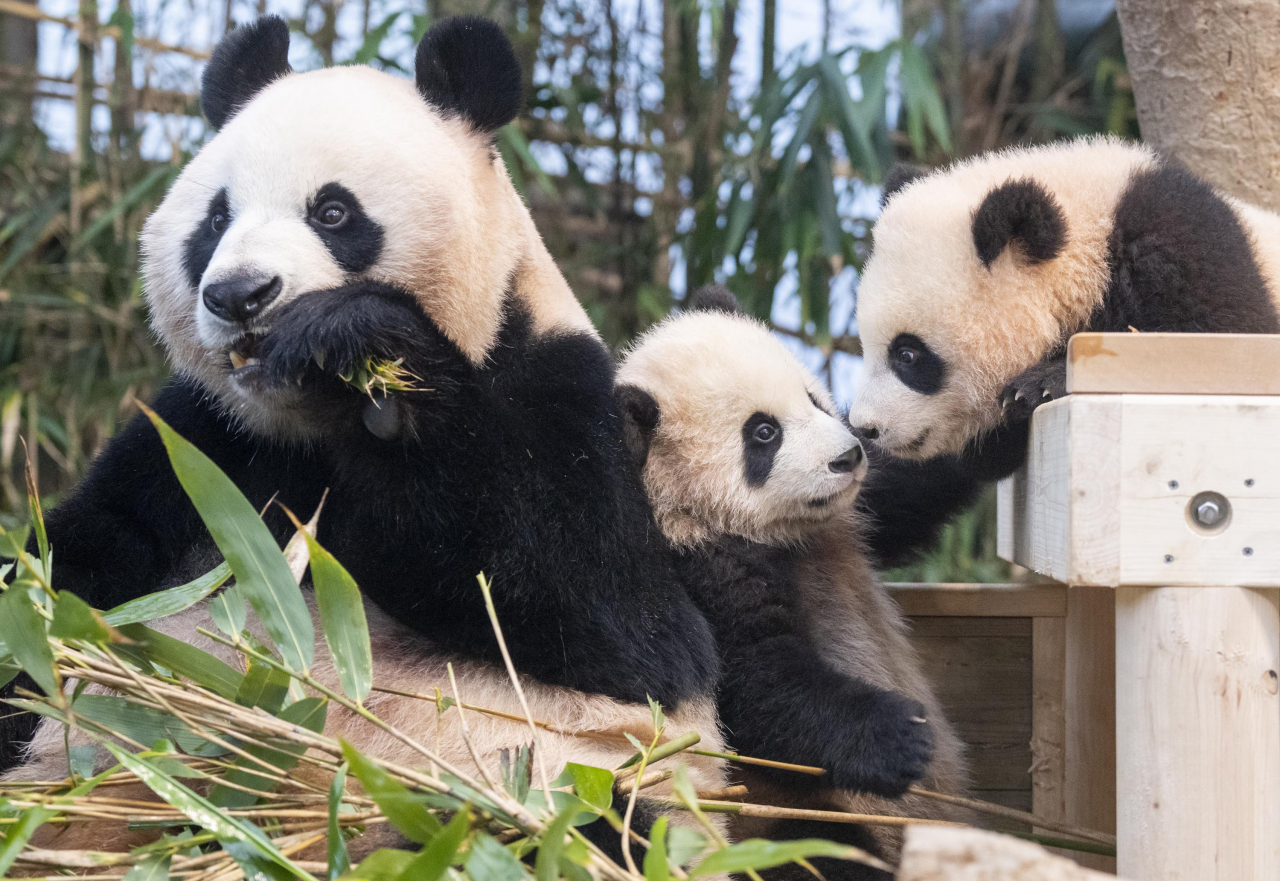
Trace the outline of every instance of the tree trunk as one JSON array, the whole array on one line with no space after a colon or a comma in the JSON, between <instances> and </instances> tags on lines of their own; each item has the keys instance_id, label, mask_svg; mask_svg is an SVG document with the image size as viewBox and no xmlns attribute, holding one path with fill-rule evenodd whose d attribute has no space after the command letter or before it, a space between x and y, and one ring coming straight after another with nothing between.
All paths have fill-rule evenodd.
<instances>
[{"instance_id":1,"label":"tree trunk","mask_svg":"<svg viewBox=\"0 0 1280 881\"><path fill-rule=\"evenodd\" d=\"M1280 3L1272 0L1117 0L1125 51L1132 80L1143 139L1164 154L1175 157L1226 193L1274 210L1280 210Z\"/></svg>"},{"instance_id":2,"label":"tree trunk","mask_svg":"<svg viewBox=\"0 0 1280 881\"><path fill-rule=\"evenodd\" d=\"M18 15L0 13L0 62L15 69L34 69L37 58L38 38L37 21Z\"/></svg>"}]
</instances>

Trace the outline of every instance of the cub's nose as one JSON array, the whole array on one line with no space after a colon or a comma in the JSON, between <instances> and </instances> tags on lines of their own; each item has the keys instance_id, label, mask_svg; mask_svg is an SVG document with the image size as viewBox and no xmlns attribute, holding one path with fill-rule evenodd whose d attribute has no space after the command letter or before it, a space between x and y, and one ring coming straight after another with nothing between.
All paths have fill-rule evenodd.
<instances>
[{"instance_id":1,"label":"cub's nose","mask_svg":"<svg viewBox=\"0 0 1280 881\"><path fill-rule=\"evenodd\" d=\"M245 276L205 285L203 298L206 308L215 315L228 321L245 322L260 314L281 293L282 283L281 277Z\"/></svg>"},{"instance_id":2,"label":"cub's nose","mask_svg":"<svg viewBox=\"0 0 1280 881\"><path fill-rule=\"evenodd\" d=\"M864 456L863 450L860 444L856 444L829 463L829 470L834 473L851 473L861 462Z\"/></svg>"},{"instance_id":3,"label":"cub's nose","mask_svg":"<svg viewBox=\"0 0 1280 881\"><path fill-rule=\"evenodd\" d=\"M871 440L876 440L879 435L879 431L877 427L873 425L865 425L863 426L852 426L851 429L855 436L860 439Z\"/></svg>"}]
</instances>

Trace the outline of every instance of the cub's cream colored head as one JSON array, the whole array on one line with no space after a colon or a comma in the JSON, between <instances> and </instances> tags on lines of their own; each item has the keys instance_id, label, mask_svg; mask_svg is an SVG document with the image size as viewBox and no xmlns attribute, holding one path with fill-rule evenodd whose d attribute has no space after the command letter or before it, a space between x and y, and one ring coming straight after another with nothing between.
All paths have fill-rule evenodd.
<instances>
[{"instance_id":1,"label":"cub's cream colored head","mask_svg":"<svg viewBox=\"0 0 1280 881\"><path fill-rule=\"evenodd\" d=\"M235 29L219 43L203 75L201 99L205 115L218 132L182 172L143 230L145 286L155 329L179 370L195 377L250 428L272 434L292 433L288 393L264 391L253 382L256 341L270 332L274 312L308 293L365 279L392 284L412 293L432 320L475 363L484 360L498 334L509 291L525 299L536 326L590 326L544 249L493 145L494 133L517 114L521 73L510 45L496 25L473 17L449 19L431 28L417 48L414 82L358 65L294 74L288 62L289 29L276 17Z\"/></svg>"},{"instance_id":2,"label":"cub's cream colored head","mask_svg":"<svg viewBox=\"0 0 1280 881\"><path fill-rule=\"evenodd\" d=\"M1102 297L1108 279L1107 240L1115 207L1134 173L1151 166L1156 159L1146 148L1110 139L1086 139L1044 147L988 154L944 170L891 180L858 291L857 324L864 351L864 373L849 415L850 423L896 457L921 458L961 451L968 442L1001 423L1000 394L1010 381L1048 355L1085 322Z\"/></svg>"},{"instance_id":3,"label":"cub's cream colored head","mask_svg":"<svg viewBox=\"0 0 1280 881\"><path fill-rule=\"evenodd\" d=\"M697 305L649 330L626 355L618 374L618 395L627 427L628 444L642 464L646 488L663 532L677 544L692 545L727 533L773 544L799 542L811 528L850 508L866 470L862 449L839 417L826 390L761 323L737 312L732 295L721 287L699 291Z\"/></svg>"}]
</instances>

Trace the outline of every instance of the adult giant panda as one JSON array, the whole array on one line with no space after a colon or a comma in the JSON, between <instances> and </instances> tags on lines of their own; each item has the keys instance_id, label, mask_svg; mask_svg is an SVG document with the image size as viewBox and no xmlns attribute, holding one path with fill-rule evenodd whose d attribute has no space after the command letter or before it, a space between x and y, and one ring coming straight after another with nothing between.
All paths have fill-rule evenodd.
<instances>
[{"instance_id":1,"label":"adult giant panda","mask_svg":"<svg viewBox=\"0 0 1280 881\"><path fill-rule=\"evenodd\" d=\"M1143 145L1104 137L988 153L931 173L900 173L891 178L858 291L857 320L865 366L850 415L851 423L885 455L917 461L951 454L961 460L922 472L920 493L877 497L868 507L892 535L886 550L931 527L967 496L954 468L979 480L1005 476L1022 462L1031 412L1042 403L1065 394L1065 345L1078 330L1280 333L1280 217L1226 196ZM943 475L945 504L923 503L940 471Z\"/></svg>"},{"instance_id":2,"label":"adult giant panda","mask_svg":"<svg viewBox=\"0 0 1280 881\"><path fill-rule=\"evenodd\" d=\"M949 725L908 640L904 616L872 572L859 541L853 505L867 468L859 444L839 418L827 392L762 324L738 312L733 295L721 287L699 291L689 309L646 332L626 355L618 374L618 393L651 502L664 533L680 549L686 583L715 629L724 664L717 702L728 742L747 756L825 767L830 774L817 783L799 774L739 767L756 802L867 813L937 816L936 805L902 793L914 782L953 794L965 789L967 773L960 742ZM826 823L763 824L735 818L734 834L787 838L848 834L850 828ZM850 840L894 856L899 836L881 826ZM865 867L828 865L822 871L861 876Z\"/></svg>"},{"instance_id":3,"label":"adult giant panda","mask_svg":"<svg viewBox=\"0 0 1280 881\"><path fill-rule=\"evenodd\" d=\"M143 230L146 302L177 374L153 404L156 412L215 461L260 509L273 497L297 512L311 511L330 488L317 537L344 563L379 613L371 614L381 662L414 692L447 687L442 665L454 660L465 699L519 714L475 577L487 572L510 652L541 717L597 738L595 747L573 737L543 737L543 758L552 770L569 758L616 766L632 753L622 730L646 737L649 696L665 706L672 735L696 729L709 744L719 743L712 694L717 663L710 629L683 589L625 450L613 402L614 362L551 260L494 147L494 134L519 108L520 74L512 49L497 26L471 17L443 21L421 39L412 83L360 65L294 74L287 63L288 29L277 17L234 30L219 44L203 75L201 106L218 132L186 167ZM183 581L217 560L213 544L172 472L156 432L141 415L112 440L79 488L47 518L57 586L101 608ZM399 359L421 389L375 401L341 380L371 358ZM472 738L496 769L498 749L528 742L527 726L489 718ZM462 765L469 761L452 714L447 715L440 748ZM695 786L716 788L722 775L714 761L691 759ZM398 720L436 715L418 701L380 702ZM189 635L193 617L165 625ZM286 525L274 515L270 521L282 541ZM9 744L30 735L9 730Z\"/></svg>"}]
</instances>

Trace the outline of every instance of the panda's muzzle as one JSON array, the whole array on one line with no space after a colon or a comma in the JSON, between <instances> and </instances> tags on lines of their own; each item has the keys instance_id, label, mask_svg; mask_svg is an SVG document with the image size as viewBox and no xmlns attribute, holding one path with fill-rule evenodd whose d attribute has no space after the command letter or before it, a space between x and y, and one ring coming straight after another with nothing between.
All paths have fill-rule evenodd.
<instances>
[{"instance_id":1,"label":"panda's muzzle","mask_svg":"<svg viewBox=\"0 0 1280 881\"><path fill-rule=\"evenodd\" d=\"M247 333L241 337L228 348L227 352L231 367L234 372L239 373L247 368L255 368L258 364L257 351L260 337L253 333Z\"/></svg>"},{"instance_id":2,"label":"panda's muzzle","mask_svg":"<svg viewBox=\"0 0 1280 881\"><path fill-rule=\"evenodd\" d=\"M282 291L283 283L281 276L266 276L254 274L241 276L205 285L202 296L205 307L214 315L226 321L246 325L260 316Z\"/></svg>"}]
</instances>

